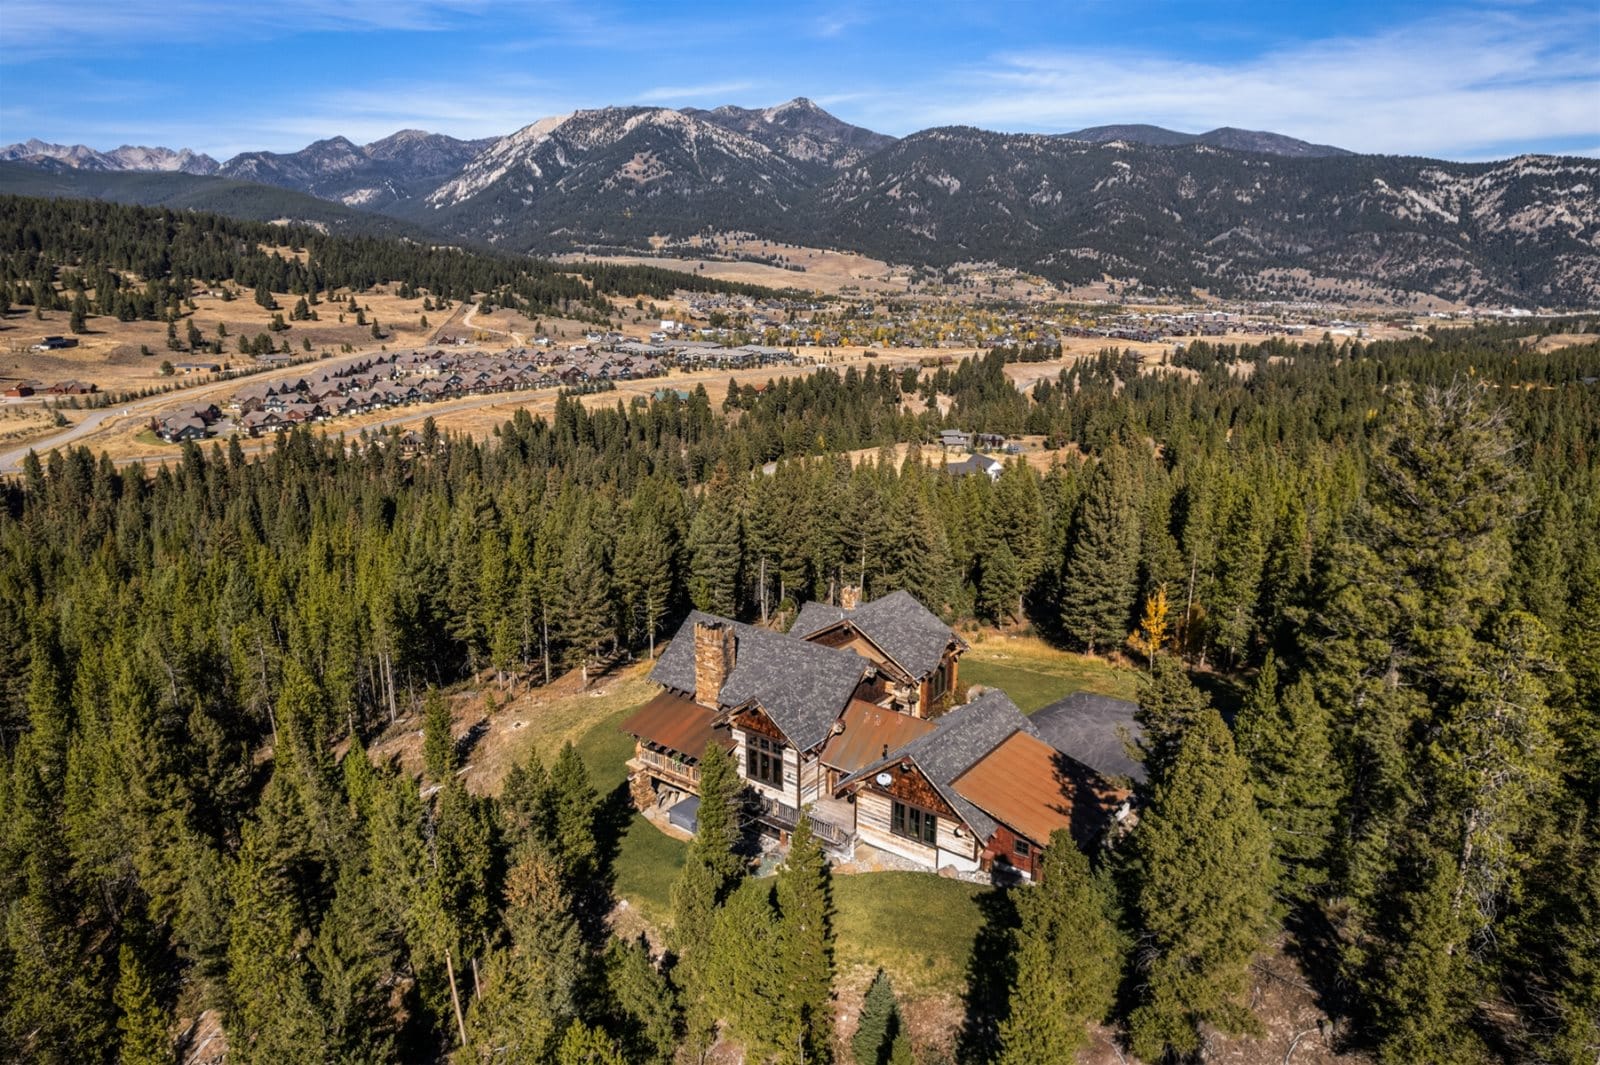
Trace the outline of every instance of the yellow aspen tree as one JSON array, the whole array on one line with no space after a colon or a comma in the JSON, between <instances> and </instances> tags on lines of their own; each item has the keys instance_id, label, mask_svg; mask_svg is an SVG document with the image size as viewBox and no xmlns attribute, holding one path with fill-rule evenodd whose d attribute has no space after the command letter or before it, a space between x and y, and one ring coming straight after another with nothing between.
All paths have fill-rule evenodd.
<instances>
[{"instance_id":1,"label":"yellow aspen tree","mask_svg":"<svg viewBox=\"0 0 1600 1065\"><path fill-rule=\"evenodd\" d=\"M1128 635L1127 644L1133 650L1145 656L1152 670L1158 653L1167 640L1169 606L1164 582L1147 595L1138 629Z\"/></svg>"}]
</instances>

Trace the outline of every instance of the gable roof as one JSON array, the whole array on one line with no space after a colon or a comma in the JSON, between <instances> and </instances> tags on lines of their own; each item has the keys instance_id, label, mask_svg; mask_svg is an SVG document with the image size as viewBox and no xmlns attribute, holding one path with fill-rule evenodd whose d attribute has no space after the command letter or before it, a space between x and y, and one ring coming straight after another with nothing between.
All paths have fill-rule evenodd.
<instances>
[{"instance_id":1,"label":"gable roof","mask_svg":"<svg viewBox=\"0 0 1600 1065\"><path fill-rule=\"evenodd\" d=\"M991 476L998 470L1003 469L1003 463L989 456L978 454L973 454L960 461L947 464L945 468L948 475L958 477L969 474L980 473Z\"/></svg>"},{"instance_id":2,"label":"gable roof","mask_svg":"<svg viewBox=\"0 0 1600 1065\"><path fill-rule=\"evenodd\" d=\"M962 796L1005 825L1038 844L1047 845L1053 830L1066 829L1081 844L1095 837L1109 823L1113 811L1129 795L1125 789L1116 788L1097 773L1034 736L1018 730L955 779L953 787Z\"/></svg>"},{"instance_id":3,"label":"gable roof","mask_svg":"<svg viewBox=\"0 0 1600 1065\"><path fill-rule=\"evenodd\" d=\"M1137 783L1145 783L1147 776L1144 764L1130 757L1123 740L1124 732L1130 742L1137 742L1142 736L1142 729L1133 716L1139 708L1136 703L1087 692L1080 691L1036 711L1030 719L1039 736L1058 750L1104 775L1129 779Z\"/></svg>"},{"instance_id":4,"label":"gable roof","mask_svg":"<svg viewBox=\"0 0 1600 1065\"><path fill-rule=\"evenodd\" d=\"M805 603L788 634L804 640L846 620L916 680L923 680L940 665L946 648L953 641L964 647L964 643L949 627L908 592L901 589L850 610L817 602Z\"/></svg>"},{"instance_id":5,"label":"gable roof","mask_svg":"<svg viewBox=\"0 0 1600 1065\"><path fill-rule=\"evenodd\" d=\"M804 751L822 743L872 664L855 653L808 643L780 634L693 610L658 660L649 677L658 684L691 695L695 692L694 625L715 622L733 627L736 640L733 666L718 696L719 710L757 703L794 745Z\"/></svg>"},{"instance_id":6,"label":"gable roof","mask_svg":"<svg viewBox=\"0 0 1600 1065\"><path fill-rule=\"evenodd\" d=\"M996 827L996 821L953 788L953 781L1017 731L1033 734L1031 724L1004 692L993 689L938 719L934 729L912 740L887 758L880 758L839 782L841 787L863 779L883 765L902 759L911 759L936 789L981 839L989 839Z\"/></svg>"},{"instance_id":7,"label":"gable roof","mask_svg":"<svg viewBox=\"0 0 1600 1065\"><path fill-rule=\"evenodd\" d=\"M848 774L882 760L887 752L898 750L915 738L933 730L936 726L934 722L882 707L862 699L853 699L829 739L820 756L822 763Z\"/></svg>"}]
</instances>

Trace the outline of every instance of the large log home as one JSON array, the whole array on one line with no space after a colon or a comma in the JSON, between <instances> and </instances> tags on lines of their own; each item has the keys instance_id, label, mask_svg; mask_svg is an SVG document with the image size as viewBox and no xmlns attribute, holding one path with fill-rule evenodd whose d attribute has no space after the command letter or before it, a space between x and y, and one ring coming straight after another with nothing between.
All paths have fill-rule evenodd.
<instances>
[{"instance_id":1,"label":"large log home","mask_svg":"<svg viewBox=\"0 0 1600 1065\"><path fill-rule=\"evenodd\" d=\"M819 837L837 853L851 853L858 842L934 870L1031 874L1053 829L1066 827L1085 845L1119 817L1128 794L1047 744L1005 694L994 690L941 715L956 689L956 660L968 646L912 597L896 592L868 604L804 609L790 633L783 634L698 612L690 614L651 672L662 691L621 726L637 740L629 780L636 805L668 809L680 825L697 806L700 762L712 742L730 750L765 828L785 838L805 809Z\"/></svg>"}]
</instances>

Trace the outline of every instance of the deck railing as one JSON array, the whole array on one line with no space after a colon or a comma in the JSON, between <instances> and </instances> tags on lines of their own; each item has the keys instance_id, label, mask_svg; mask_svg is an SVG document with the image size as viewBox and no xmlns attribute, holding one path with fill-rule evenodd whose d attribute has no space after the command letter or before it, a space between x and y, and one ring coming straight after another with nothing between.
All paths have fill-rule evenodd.
<instances>
[{"instance_id":1,"label":"deck railing","mask_svg":"<svg viewBox=\"0 0 1600 1065\"><path fill-rule=\"evenodd\" d=\"M699 772L698 768L670 755L642 748L636 752L636 759L644 765L697 787L699 783Z\"/></svg>"},{"instance_id":2,"label":"deck railing","mask_svg":"<svg viewBox=\"0 0 1600 1065\"><path fill-rule=\"evenodd\" d=\"M797 826L801 812L799 808L765 796L759 796L761 820L786 831L791 831ZM814 834L826 844L838 847L846 846L854 832L849 828L818 817L815 811L811 811L811 823Z\"/></svg>"}]
</instances>

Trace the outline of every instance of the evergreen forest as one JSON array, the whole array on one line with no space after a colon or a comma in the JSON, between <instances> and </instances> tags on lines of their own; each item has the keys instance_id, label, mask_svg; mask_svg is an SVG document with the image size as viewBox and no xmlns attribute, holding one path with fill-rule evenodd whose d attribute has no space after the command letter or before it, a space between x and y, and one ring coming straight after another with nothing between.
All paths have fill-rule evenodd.
<instances>
[{"instance_id":1,"label":"evergreen forest","mask_svg":"<svg viewBox=\"0 0 1600 1065\"><path fill-rule=\"evenodd\" d=\"M1016 921L987 960L1003 986L970 998L961 1061L1071 1062L1090 1022L1109 1022L1142 1061L1198 1059L1222 1035L1260 1032L1249 994L1252 960L1282 938L1301 961L1340 1048L1383 1062L1595 1062L1600 1025L1600 343L1538 350L1531 325L1491 325L1379 343L1192 345L1162 373L1110 350L1022 393L1005 377L1006 349L935 371L829 370L753 388L610 405L563 398L549 420L521 412L485 442L427 429L344 441L297 430L261 457L191 443L169 467L121 469L83 449L31 458L0 500L0 1058L51 1063L172 1061L175 1018L217 1011L235 1061L696 1062L720 1039L757 1062L912 1062L887 979L851 1039L836 1030L831 879L819 843L802 828L776 876L753 879L732 851L742 829L734 767L713 745L704 764L700 830L672 895L673 922L655 942L610 935L618 796L598 794L575 752L517 766L497 797L474 795L456 777L443 691L467 681L531 680L654 652L690 608L772 623L846 583L910 592L955 624L1027 625L1063 647L1137 661L1146 766L1139 826L1110 851L1050 846L1042 885L1012 891ZM5 290L16 300L68 256L153 278L223 279L301 292L396 278L456 300L503 286L541 307L651 280L592 273L589 286L524 263L295 231L304 262L258 252L265 228L134 208L0 200ZM997 479L946 476L928 453L945 427L1042 436L1081 455L1042 473L1014 457ZM367 744L399 717L421 712L427 739L422 779L367 757Z\"/></svg>"}]
</instances>

